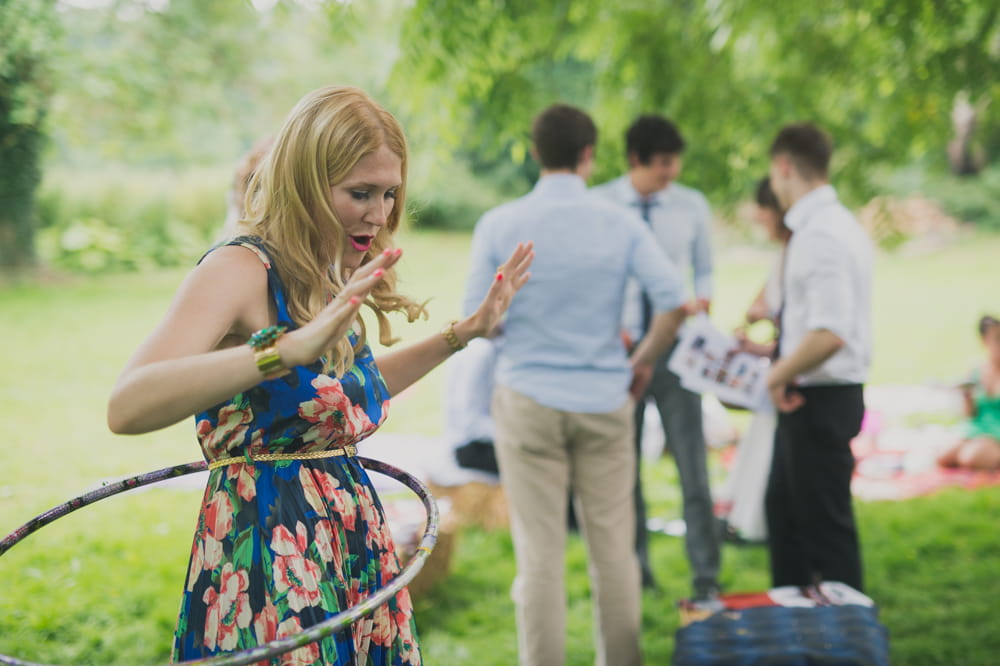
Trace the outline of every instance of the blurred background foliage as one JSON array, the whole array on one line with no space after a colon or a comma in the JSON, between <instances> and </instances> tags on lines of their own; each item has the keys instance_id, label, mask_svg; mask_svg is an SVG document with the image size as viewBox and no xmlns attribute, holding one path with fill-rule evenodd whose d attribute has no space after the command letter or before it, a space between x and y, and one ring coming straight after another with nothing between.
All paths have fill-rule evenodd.
<instances>
[{"instance_id":1,"label":"blurred background foliage","mask_svg":"<svg viewBox=\"0 0 1000 666\"><path fill-rule=\"evenodd\" d=\"M538 172L529 155L529 126L535 112L559 100L589 109L600 127L596 183L615 176L624 169L622 131L639 112L661 112L676 120L687 141L684 181L705 191L723 221L737 223L736 207L766 170L769 142L781 124L810 118L829 130L837 143L833 178L850 202L859 206L876 195L923 193L960 219L1000 230L1000 171L988 161L1000 148L1000 117L995 100L1000 89L1000 4L967 0L851 0L820 4L781 0L682 0L677 2L576 0L262 0L205 3L198 0L0 0L0 267L16 270L35 263L76 270L136 269L190 262L220 231L232 168L256 140L274 131L296 100L309 89L333 83L360 85L398 114L411 140L411 222L420 226L468 230L485 208L528 189Z\"/></svg>"}]
</instances>

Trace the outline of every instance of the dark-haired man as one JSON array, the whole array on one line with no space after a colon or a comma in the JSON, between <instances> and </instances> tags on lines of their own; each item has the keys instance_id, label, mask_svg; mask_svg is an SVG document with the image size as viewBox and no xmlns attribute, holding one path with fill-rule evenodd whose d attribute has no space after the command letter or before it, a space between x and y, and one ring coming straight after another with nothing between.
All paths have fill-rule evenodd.
<instances>
[{"instance_id":1,"label":"dark-haired man","mask_svg":"<svg viewBox=\"0 0 1000 666\"><path fill-rule=\"evenodd\" d=\"M629 167L628 174L594 189L597 193L637 210L648 224L662 249L680 271L685 283L691 275L692 310L708 310L712 294L711 211L705 198L699 191L676 182L681 172L684 141L676 126L669 120L659 115L642 115L626 131L626 151ZM646 398L654 399L664 427L667 447L675 460L682 488L686 552L692 571L693 599L698 602L714 603L719 590L720 542L709 482L701 402L701 396L683 387L678 376L667 368L670 349L657 363L645 398L638 402L635 417L635 445L638 463L642 437ZM639 470L634 493L637 519L636 548L642 566L644 586L653 587L655 582L648 556L645 506ZM633 339L641 339L648 324L648 297L644 294L632 294L625 329Z\"/></svg>"},{"instance_id":2,"label":"dark-haired man","mask_svg":"<svg viewBox=\"0 0 1000 666\"><path fill-rule=\"evenodd\" d=\"M863 386L868 374L871 354L870 303L873 251L869 238L853 214L841 204L827 177L833 144L827 134L809 122L782 127L771 146L770 186L786 211L785 223L794 232L787 247L783 273L779 354L769 373L768 388L779 413L772 466L765 500L773 585L805 586L822 580L843 582L861 591L863 587L862 565L850 487L855 462L849 444L859 431L864 411Z\"/></svg>"},{"instance_id":3,"label":"dark-haired man","mask_svg":"<svg viewBox=\"0 0 1000 666\"><path fill-rule=\"evenodd\" d=\"M635 454L632 441L633 392L647 384L655 361L672 340L684 315L681 283L669 260L662 254L644 223L634 212L587 192L586 181L592 171L596 129L588 114L568 105L555 105L542 111L532 124L533 156L541 165L541 176L532 193L487 212L476 225L465 306L474 309L497 275L496 267L519 241L533 241L535 256L530 279L508 310L497 366L493 413L501 481L508 503L518 571L512 592L516 606L520 664L536 666L556 666L565 662L566 604L564 579L568 489L573 488L576 516L588 548L595 611L597 664L630 666L640 664L640 572L633 545ZM636 279L649 294L654 314L648 336L627 356L618 334L627 280Z\"/></svg>"}]
</instances>

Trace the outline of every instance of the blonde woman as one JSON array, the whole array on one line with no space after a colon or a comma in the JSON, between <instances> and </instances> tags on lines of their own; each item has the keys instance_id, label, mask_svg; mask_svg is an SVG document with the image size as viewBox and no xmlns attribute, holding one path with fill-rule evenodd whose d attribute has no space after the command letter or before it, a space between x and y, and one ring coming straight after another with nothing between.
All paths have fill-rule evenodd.
<instances>
[{"instance_id":1,"label":"blonde woman","mask_svg":"<svg viewBox=\"0 0 1000 666\"><path fill-rule=\"evenodd\" d=\"M490 290L475 313L425 340L372 359L361 307L376 318L382 344L393 342L387 313L400 312L410 321L424 313L423 306L396 292L396 269L402 250L393 246L405 201L407 149L403 131L394 117L358 88L328 87L307 94L291 112L250 184L242 235L210 251L183 282L168 313L129 360L110 396L108 425L116 433L145 433L194 416L199 443L211 470L194 540L172 655L176 662L241 650L298 632L354 605L392 578L400 569L381 505L364 469L355 461L355 446L383 422L390 399L473 339L493 330L524 281L533 255L529 245L520 245L500 267ZM420 656L408 593L405 589L366 620L337 635L296 650L281 663L312 664L419 664Z\"/></svg>"}]
</instances>

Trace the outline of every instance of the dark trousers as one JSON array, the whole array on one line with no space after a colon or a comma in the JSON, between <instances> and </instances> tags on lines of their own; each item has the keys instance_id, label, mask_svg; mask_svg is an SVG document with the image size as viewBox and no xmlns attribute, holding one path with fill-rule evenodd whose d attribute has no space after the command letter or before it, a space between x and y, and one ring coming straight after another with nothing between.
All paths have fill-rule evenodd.
<instances>
[{"instance_id":1,"label":"dark trousers","mask_svg":"<svg viewBox=\"0 0 1000 666\"><path fill-rule=\"evenodd\" d=\"M686 527L685 543L695 595L700 596L718 588L718 578L721 556L721 543L714 516L708 469L706 444L703 429L701 396L681 386L679 377L665 366L672 348L658 361L646 395L654 399L665 431L666 445L676 464L682 491L683 514ZM636 550L645 575L651 576L646 525L646 511L639 469L644 418L645 399L637 402L635 417L635 444L637 455L637 480L634 492L637 522L636 527Z\"/></svg>"},{"instance_id":2,"label":"dark trousers","mask_svg":"<svg viewBox=\"0 0 1000 666\"><path fill-rule=\"evenodd\" d=\"M775 437L774 453L765 500L773 586L804 586L821 580L843 582L860 591L863 587L861 555L851 496L851 480L855 463L850 447L851 439L859 433L864 410L862 385L831 385L825 386L795 387L805 398L805 405L790 414L779 413Z\"/></svg>"}]
</instances>

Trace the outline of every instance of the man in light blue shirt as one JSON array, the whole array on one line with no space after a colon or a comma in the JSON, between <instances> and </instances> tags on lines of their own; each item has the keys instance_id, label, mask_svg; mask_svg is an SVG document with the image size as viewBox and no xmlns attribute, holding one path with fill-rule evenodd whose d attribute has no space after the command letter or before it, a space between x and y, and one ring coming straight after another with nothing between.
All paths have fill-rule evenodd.
<instances>
[{"instance_id":1,"label":"man in light blue shirt","mask_svg":"<svg viewBox=\"0 0 1000 666\"><path fill-rule=\"evenodd\" d=\"M626 133L626 149L630 171L617 179L593 189L595 193L638 211L651 229L658 243L686 280L690 276L694 298L689 311L708 310L712 294L711 212L705 197L696 190L676 182L681 170L684 141L676 127L662 115L639 116ZM683 493L683 510L686 529L685 544L693 575L694 600L714 603L719 589L718 580L721 546L715 520L707 466L707 456L700 395L682 387L678 376L667 368L669 350L658 362L646 396L654 399L665 430L667 447L676 462ZM637 523L636 547L642 569L643 585L655 587L655 578L649 563L645 508L640 476L637 470L635 493ZM631 339L640 341L647 331L649 302L648 294L637 288L630 291L623 326ZM645 399L638 401L635 417L635 445L638 454L642 437L645 403Z\"/></svg>"},{"instance_id":2,"label":"man in light blue shirt","mask_svg":"<svg viewBox=\"0 0 1000 666\"><path fill-rule=\"evenodd\" d=\"M632 440L634 402L629 391L640 392L653 374L653 364L670 344L684 315L682 286L678 275L641 219L632 211L587 192L586 181L592 170L596 130L588 115L572 106L554 105L535 117L532 154L542 165L542 176L530 194L487 212L478 223L474 234L465 310L473 311L495 278L496 268L520 241L533 241L535 255L530 278L510 307L503 325L504 344L498 358L493 411L500 478L507 498L518 571L514 589L521 665L550 666L564 663L566 621L564 567L569 489L574 490L576 515L588 546L597 628L597 664L630 666L640 664L640 571L634 548L635 453ZM635 279L648 294L653 314L648 334L629 356L619 334L624 296L628 280Z\"/></svg>"}]
</instances>

